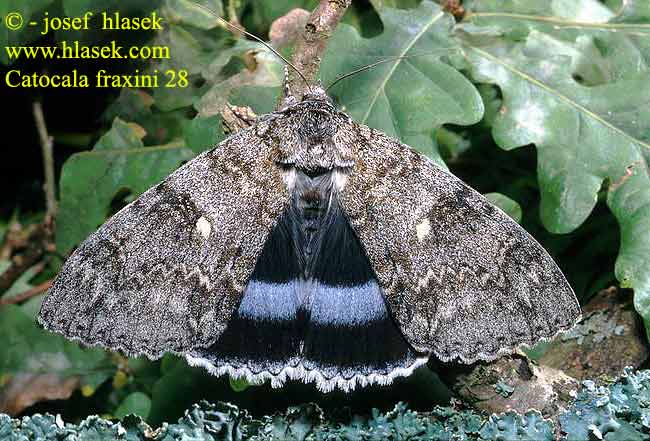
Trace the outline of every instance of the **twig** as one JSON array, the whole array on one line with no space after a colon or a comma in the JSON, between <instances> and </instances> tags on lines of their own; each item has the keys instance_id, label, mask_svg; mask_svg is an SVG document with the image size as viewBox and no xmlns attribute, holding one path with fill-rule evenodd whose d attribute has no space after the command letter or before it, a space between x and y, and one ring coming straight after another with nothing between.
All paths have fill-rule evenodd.
<instances>
[{"instance_id":1,"label":"twig","mask_svg":"<svg viewBox=\"0 0 650 441\"><path fill-rule=\"evenodd\" d=\"M29 237L32 232L35 225L30 225L25 228L15 219L10 222L4 237L4 241L0 247L0 260L9 260L14 253L15 250L24 248L27 246Z\"/></svg>"},{"instance_id":2,"label":"twig","mask_svg":"<svg viewBox=\"0 0 650 441\"><path fill-rule=\"evenodd\" d=\"M54 219L57 209L54 169L53 150L53 138L48 134L40 102L34 102L33 107L33 112L41 143L45 181L44 187L46 202L46 219Z\"/></svg>"},{"instance_id":3,"label":"twig","mask_svg":"<svg viewBox=\"0 0 650 441\"><path fill-rule=\"evenodd\" d=\"M308 90L309 86L315 83L328 40L336 28L350 4L352 0L321 0L319 5L311 14L303 31L297 41L292 59L292 63L304 76L309 84L307 84L293 71L289 71L289 89L295 96L300 97Z\"/></svg>"},{"instance_id":4,"label":"twig","mask_svg":"<svg viewBox=\"0 0 650 441\"><path fill-rule=\"evenodd\" d=\"M33 112L42 147L44 174L45 178L44 187L46 203L46 213L44 221L32 228L23 243L17 244L13 235L8 234L2 252L11 255L17 248L21 248L21 253L11 256L11 264L0 276L0 294L10 288L21 275L40 260L48 252L54 252L53 235L53 228L57 207L55 187L53 151L53 140L48 134L40 102L34 102L33 107Z\"/></svg>"},{"instance_id":5,"label":"twig","mask_svg":"<svg viewBox=\"0 0 650 441\"><path fill-rule=\"evenodd\" d=\"M11 304L16 304L21 303L31 298L39 295L43 293L49 289L53 283L53 279L50 279L22 293L16 295L9 298L4 298L0 299L0 306Z\"/></svg>"},{"instance_id":6,"label":"twig","mask_svg":"<svg viewBox=\"0 0 650 441\"><path fill-rule=\"evenodd\" d=\"M11 264L0 276L0 294L9 289L20 276L40 260L46 252L52 252L54 246L52 242L53 233L52 228L52 223L46 220L42 224L38 224L30 234L27 239L27 243L21 254L15 255L11 258Z\"/></svg>"},{"instance_id":7,"label":"twig","mask_svg":"<svg viewBox=\"0 0 650 441\"><path fill-rule=\"evenodd\" d=\"M228 11L228 21L232 24L239 28L244 28L239 21L237 13L237 8L239 5L234 0L230 0L227 7ZM232 28L229 28L233 34L236 38L241 38L242 33L232 30Z\"/></svg>"},{"instance_id":8,"label":"twig","mask_svg":"<svg viewBox=\"0 0 650 441\"><path fill-rule=\"evenodd\" d=\"M466 12L463 6L461 0L446 0L441 3L442 8L453 15L457 21L461 21L463 18Z\"/></svg>"}]
</instances>

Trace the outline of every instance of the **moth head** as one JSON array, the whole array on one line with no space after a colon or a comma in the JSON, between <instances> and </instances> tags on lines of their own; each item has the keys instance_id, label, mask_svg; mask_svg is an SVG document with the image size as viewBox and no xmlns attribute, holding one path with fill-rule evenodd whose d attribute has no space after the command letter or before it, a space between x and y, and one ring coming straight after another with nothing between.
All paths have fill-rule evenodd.
<instances>
[{"instance_id":1,"label":"moth head","mask_svg":"<svg viewBox=\"0 0 650 441\"><path fill-rule=\"evenodd\" d=\"M291 108L298 107L305 108L305 106L298 106L304 102L310 108L322 106L324 108L331 109L335 108L333 100L328 96L324 87L320 83L313 85L300 97L293 95L286 82L288 79L288 75L285 84L285 89L284 98L280 103L277 109L279 111L284 111Z\"/></svg>"},{"instance_id":2,"label":"moth head","mask_svg":"<svg viewBox=\"0 0 650 441\"><path fill-rule=\"evenodd\" d=\"M312 101L319 102L319 101L327 103L333 106L333 102L327 94L324 88L321 84L318 84L313 86L303 94L301 101Z\"/></svg>"}]
</instances>

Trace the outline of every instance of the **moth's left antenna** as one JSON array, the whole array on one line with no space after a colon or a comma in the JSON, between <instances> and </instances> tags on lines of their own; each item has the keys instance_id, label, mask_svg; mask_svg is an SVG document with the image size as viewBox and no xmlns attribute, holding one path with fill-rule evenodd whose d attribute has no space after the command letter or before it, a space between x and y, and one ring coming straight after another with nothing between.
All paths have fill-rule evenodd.
<instances>
[{"instance_id":1,"label":"moth's left antenna","mask_svg":"<svg viewBox=\"0 0 650 441\"><path fill-rule=\"evenodd\" d=\"M306 78L298 68L297 68L288 60L280 53L276 50L269 44L262 39L251 33L229 22L223 18L219 16L216 12L208 7L198 3L194 3L195 5L204 10L210 14L221 22L228 27L237 31L257 41L262 44L284 62L288 66L292 68L300 77L305 83L310 90L311 86Z\"/></svg>"}]
</instances>

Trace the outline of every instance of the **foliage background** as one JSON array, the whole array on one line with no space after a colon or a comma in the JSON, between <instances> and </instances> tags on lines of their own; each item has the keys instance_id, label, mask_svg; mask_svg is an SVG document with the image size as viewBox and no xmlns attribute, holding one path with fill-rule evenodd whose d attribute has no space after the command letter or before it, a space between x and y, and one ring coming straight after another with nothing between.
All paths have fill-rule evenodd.
<instances>
[{"instance_id":1,"label":"foliage background","mask_svg":"<svg viewBox=\"0 0 650 441\"><path fill-rule=\"evenodd\" d=\"M416 55L403 60L384 64L336 85L330 92L335 102L354 118L397 137L438 161L514 216L556 259L582 302L613 282L634 290L636 311L650 324L650 152L648 66L650 62L650 6L641 0L477 0L464 2L465 17L456 19L431 0L355 0L329 45L320 73L324 85L348 71L393 55ZM51 45L70 39L98 45L116 39L124 45L152 43L169 45L173 58L159 64L18 60L10 64L3 51L0 55L0 74L14 68L29 72L68 72L74 68L91 74L102 67L113 72L170 68L190 70L192 82L187 89L1 89L7 113L3 116L5 155L1 170L0 236L19 224L23 230L43 219L41 152L31 114L31 102L42 100L48 127L54 138L59 202L55 250L0 296L5 300L53 277L67 254L105 219L184 162L224 138L220 113L225 103L250 106L258 115L272 111L283 75L282 64L260 44L236 37L190 0L128 1L69 0L7 1L0 4L0 16L15 10L27 17L44 14L77 16L86 11L109 10L143 16L155 8L166 20L165 30L153 33L54 32L42 38L28 30L13 33L0 26L0 43ZM171 356L155 362L84 348L38 329L33 322L41 298L36 297L20 304L0 305L0 391L0 410L29 414L47 409L73 420L94 413L119 417L133 411L154 424L177 417L199 398L231 401L260 414L312 399L329 409L343 404L362 410L372 406L389 409L400 399L422 409L448 399L450 393L426 369L393 387L352 394L320 395L310 387L296 384L278 391L215 379ZM235 14L248 31L266 38L272 22L296 7L313 8L315 1L198 0L231 19ZM47 401L55 397L69 397L64 401ZM10 264L0 260L0 270Z\"/></svg>"}]
</instances>

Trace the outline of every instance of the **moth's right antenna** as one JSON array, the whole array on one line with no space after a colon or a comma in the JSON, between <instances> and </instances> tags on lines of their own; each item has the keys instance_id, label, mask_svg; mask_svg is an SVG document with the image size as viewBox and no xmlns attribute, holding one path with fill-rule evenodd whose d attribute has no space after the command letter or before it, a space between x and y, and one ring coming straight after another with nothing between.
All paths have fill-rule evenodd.
<instances>
[{"instance_id":1,"label":"moth's right antenna","mask_svg":"<svg viewBox=\"0 0 650 441\"><path fill-rule=\"evenodd\" d=\"M296 72L311 91L311 86L306 78L298 68L297 68L280 53L269 44L262 39L251 33L229 22L220 16L213 10L208 7L198 3L193 4L207 12L228 27L237 31L257 41L262 44Z\"/></svg>"},{"instance_id":2,"label":"moth's right antenna","mask_svg":"<svg viewBox=\"0 0 650 441\"><path fill-rule=\"evenodd\" d=\"M331 83L326 87L325 92L341 81L349 77L365 71L384 63L394 61L421 56L429 55L433 55L439 52L446 52L457 48L450 48L448 49L442 49L439 51L417 54L396 56L385 58L370 64L361 67L338 77Z\"/></svg>"}]
</instances>

